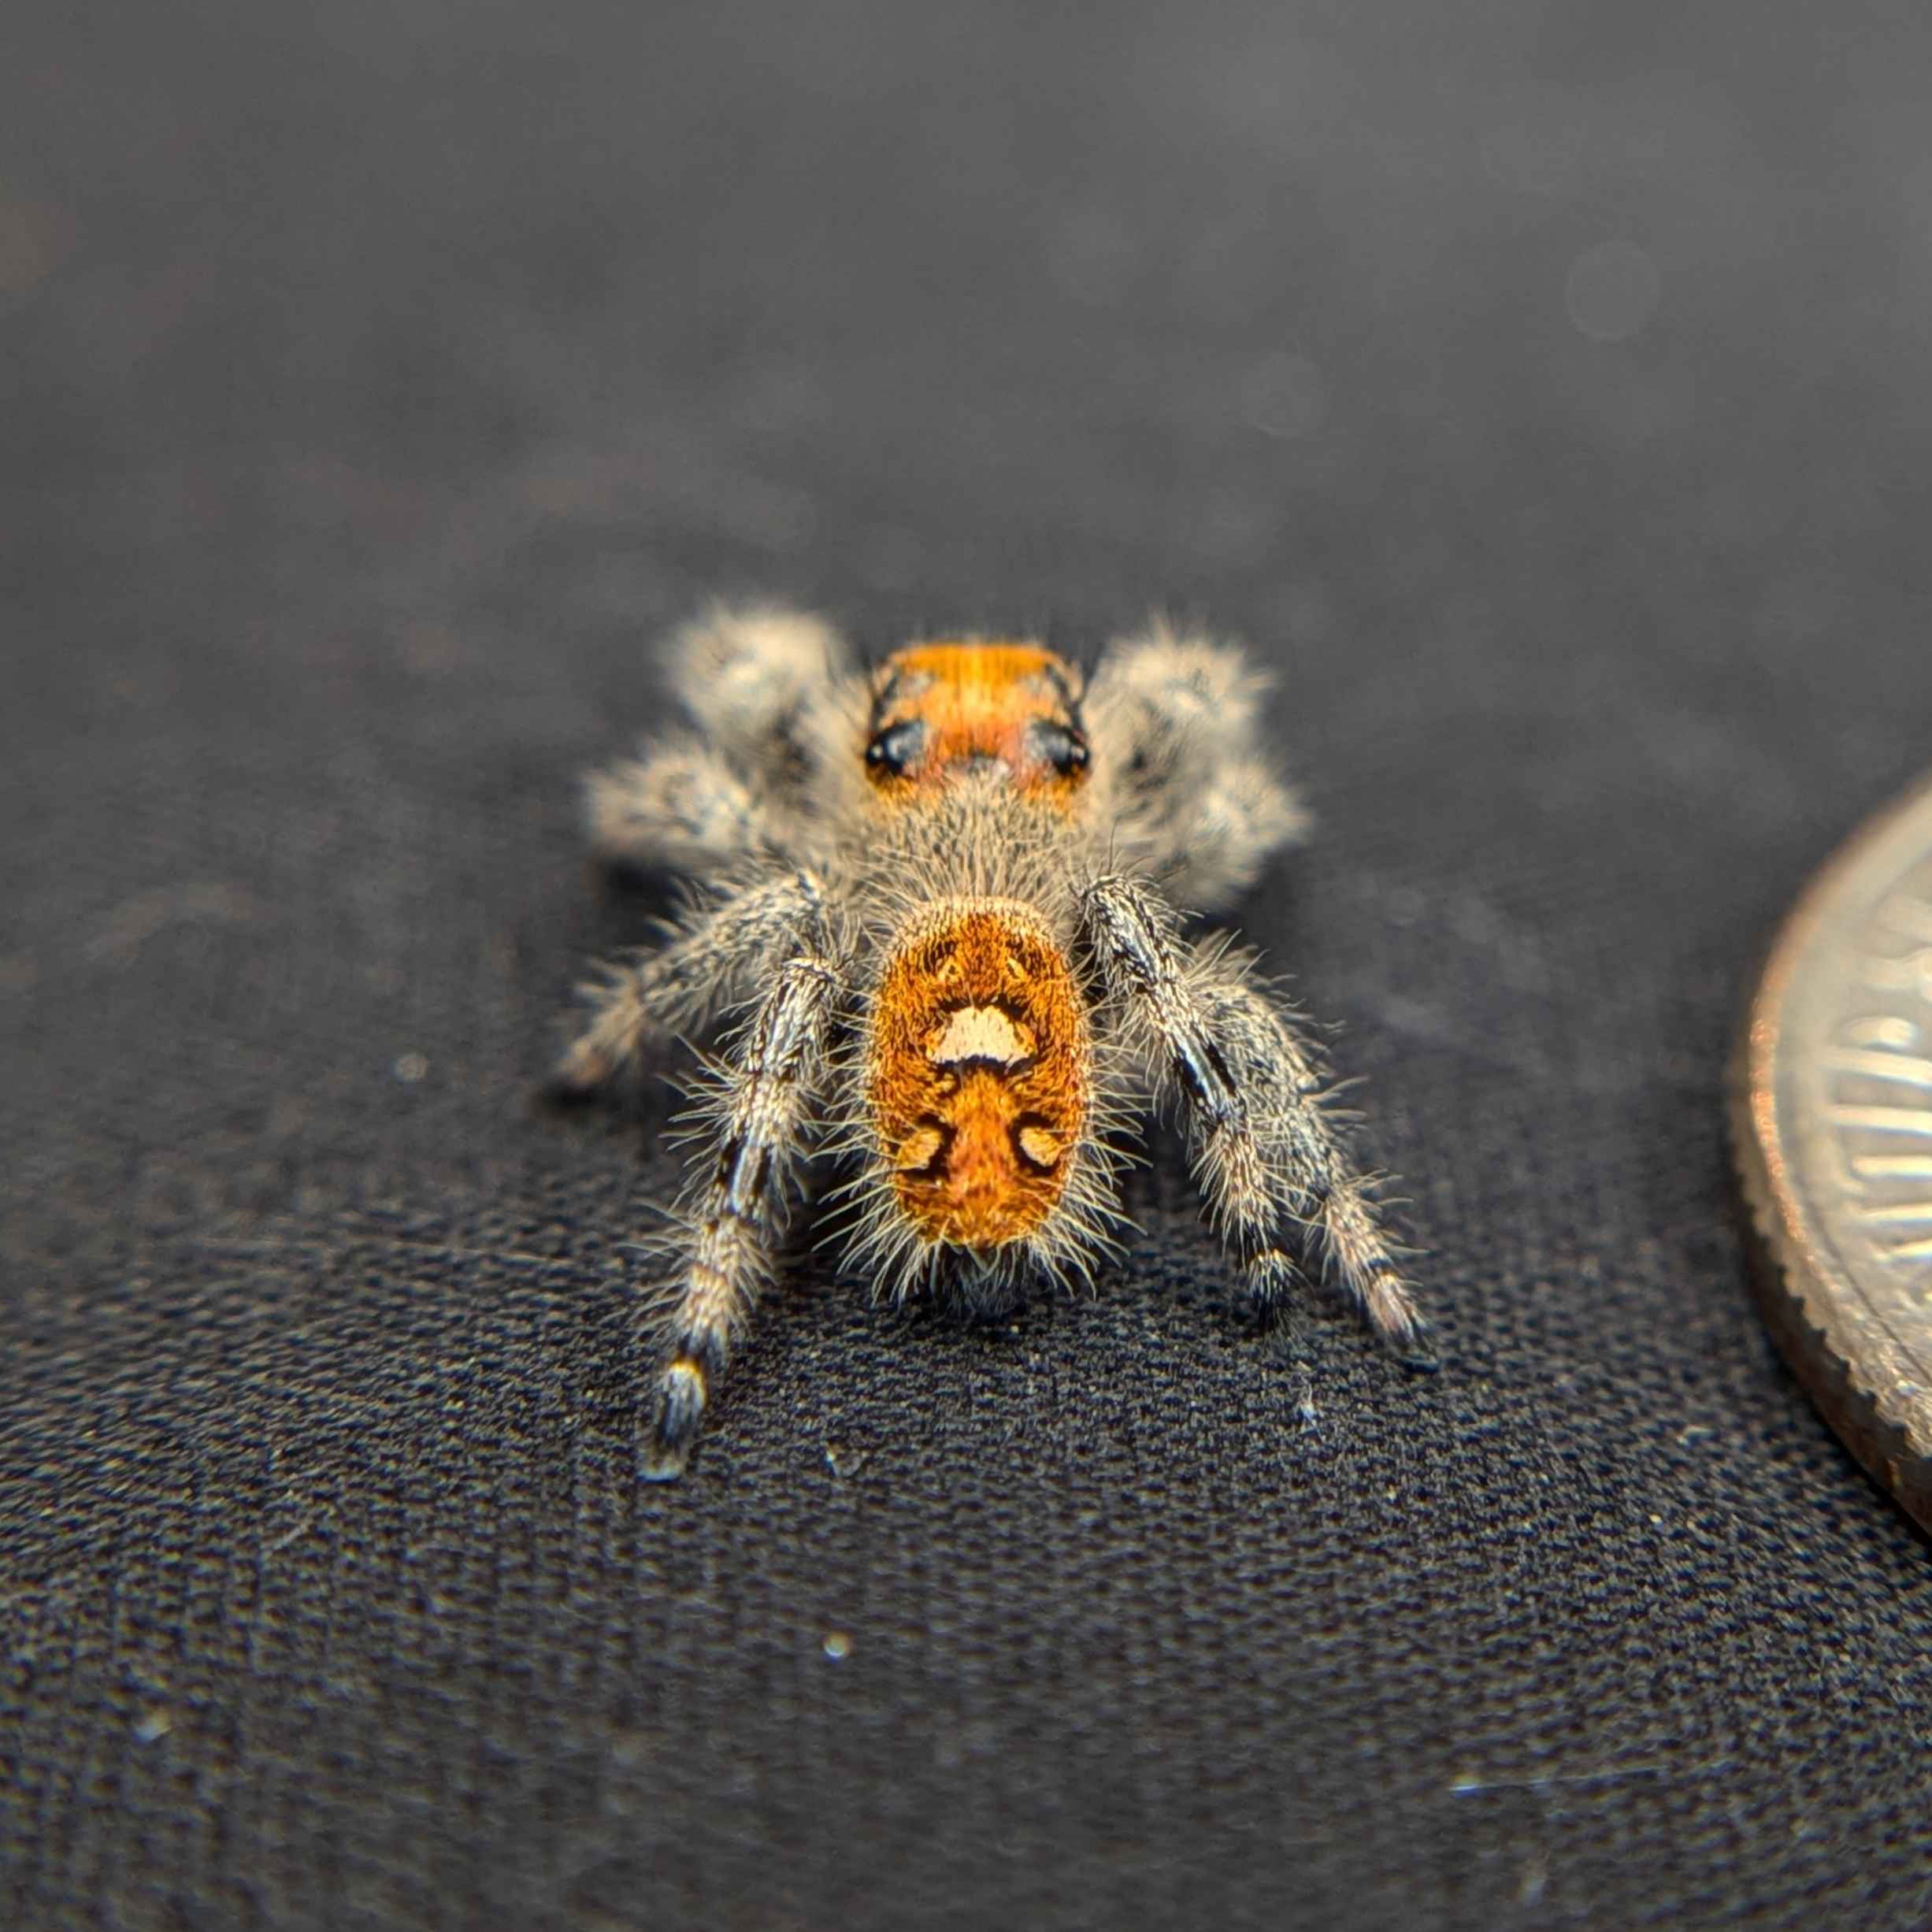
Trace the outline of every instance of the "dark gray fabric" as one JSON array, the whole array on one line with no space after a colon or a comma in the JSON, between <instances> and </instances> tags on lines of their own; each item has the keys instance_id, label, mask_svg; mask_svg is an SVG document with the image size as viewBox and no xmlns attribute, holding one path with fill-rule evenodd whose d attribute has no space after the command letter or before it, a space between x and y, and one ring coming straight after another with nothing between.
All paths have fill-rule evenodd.
<instances>
[{"instance_id":1,"label":"dark gray fabric","mask_svg":"<svg viewBox=\"0 0 1932 1932\"><path fill-rule=\"evenodd\" d=\"M1931 1901L1932 1572L1925 1547L1841 1453L1771 1352L1746 1293L1719 1100L1730 1035L1761 941L1809 867L1932 756L1929 44L1905 8L1760 3L1178 9L395 5L17 15L1 112L0 1181L5 1205L0 1467L0 1849L20 1926L1922 1926ZM1315 1409L1241 1322L1171 1144L1131 1184L1144 1233L1096 1296L981 1332L878 1309L804 1257L769 1302L681 1488L636 1485L629 1249L671 1182L662 1103L557 1116L529 1100L581 962L637 934L650 902L594 885L578 854L575 778L658 714L650 640L708 594L751 588L825 606L876 645L924 625L1036 626L1084 645L1159 605L1248 637L1278 670L1277 732L1322 825L1241 915L1362 1077L1366 1151L1404 1177L1447 1366L1415 1378L1326 1311Z\"/></svg>"}]
</instances>

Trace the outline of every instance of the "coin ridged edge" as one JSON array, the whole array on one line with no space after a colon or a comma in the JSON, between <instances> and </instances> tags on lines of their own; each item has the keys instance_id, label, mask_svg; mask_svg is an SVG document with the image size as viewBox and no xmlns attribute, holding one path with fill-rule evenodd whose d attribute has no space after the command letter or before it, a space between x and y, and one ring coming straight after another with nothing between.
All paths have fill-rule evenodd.
<instances>
[{"instance_id":1,"label":"coin ridged edge","mask_svg":"<svg viewBox=\"0 0 1932 1932\"><path fill-rule=\"evenodd\" d=\"M1932 1534L1932 1455L1914 1443L1906 1425L1882 1412L1886 1391L1862 1378L1850 1354L1836 1344L1827 1285L1815 1270L1793 1259L1805 1254L1811 1233L1777 1151L1775 1070L1771 1046L1789 983L1849 865L1932 798L1932 784L1922 784L1861 824L1815 872L1775 931L1752 988L1728 1073L1733 1170L1742 1207L1750 1278L1767 1328L1811 1400L1851 1453L1927 1534Z\"/></svg>"}]
</instances>

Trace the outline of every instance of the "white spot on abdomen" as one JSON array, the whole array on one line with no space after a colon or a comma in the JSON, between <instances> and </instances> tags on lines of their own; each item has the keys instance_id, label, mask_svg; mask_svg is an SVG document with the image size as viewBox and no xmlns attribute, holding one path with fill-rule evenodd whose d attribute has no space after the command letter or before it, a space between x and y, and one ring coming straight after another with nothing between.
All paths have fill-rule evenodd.
<instances>
[{"instance_id":1,"label":"white spot on abdomen","mask_svg":"<svg viewBox=\"0 0 1932 1932\"><path fill-rule=\"evenodd\" d=\"M1010 1067L1033 1056L1036 1044L1030 1030L996 1006L971 1006L956 1010L928 1043L928 1056L936 1065L949 1066L981 1059L1003 1067Z\"/></svg>"}]
</instances>

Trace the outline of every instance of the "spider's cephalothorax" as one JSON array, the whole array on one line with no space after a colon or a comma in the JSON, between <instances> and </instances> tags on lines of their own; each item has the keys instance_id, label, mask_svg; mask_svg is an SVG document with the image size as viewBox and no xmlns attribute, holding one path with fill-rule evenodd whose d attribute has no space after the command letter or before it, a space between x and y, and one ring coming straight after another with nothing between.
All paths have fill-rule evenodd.
<instances>
[{"instance_id":1,"label":"spider's cephalothorax","mask_svg":"<svg viewBox=\"0 0 1932 1932\"><path fill-rule=\"evenodd\" d=\"M706 894L656 949L607 973L556 1076L565 1091L588 1091L636 1062L647 1045L732 1012L736 1021L701 1077L693 1165L657 1302L663 1363L640 1463L647 1477L673 1477L684 1467L711 1385L772 1264L791 1181L815 1154L850 1170L833 1193L854 1263L890 1292L953 1282L968 1295L999 1295L1029 1276L1077 1279L1116 1244L1115 1147L1141 1106L1168 1099L1181 1118L1212 1216L1259 1302L1280 1307L1296 1276L1281 1243L1292 1230L1399 1343L1413 1343L1422 1326L1369 1198L1337 1139L1314 1053L1222 936L1188 936L1176 909L1224 903L1303 822L1294 800L1253 750L1259 680L1236 651L1157 629L1114 646L1092 678L1036 643L974 640L918 643L862 676L822 622L776 609L716 612L680 638L676 682L693 725L590 781L592 839L607 858L683 869Z\"/></svg>"}]
</instances>

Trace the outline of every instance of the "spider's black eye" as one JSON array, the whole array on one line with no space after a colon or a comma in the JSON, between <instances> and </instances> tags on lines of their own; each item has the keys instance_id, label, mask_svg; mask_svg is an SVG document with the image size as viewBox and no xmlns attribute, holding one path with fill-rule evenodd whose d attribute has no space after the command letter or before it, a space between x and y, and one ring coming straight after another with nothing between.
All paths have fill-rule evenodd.
<instances>
[{"instance_id":1,"label":"spider's black eye","mask_svg":"<svg viewBox=\"0 0 1932 1932\"><path fill-rule=\"evenodd\" d=\"M922 721L915 719L894 724L878 732L868 744L865 755L868 769L895 777L905 777L918 759L923 746L925 727Z\"/></svg>"},{"instance_id":2,"label":"spider's black eye","mask_svg":"<svg viewBox=\"0 0 1932 1932\"><path fill-rule=\"evenodd\" d=\"M1085 769L1089 760L1089 751L1086 740L1079 732L1057 722L1043 721L1033 727L1033 741L1039 755L1062 776L1070 776Z\"/></svg>"}]
</instances>

